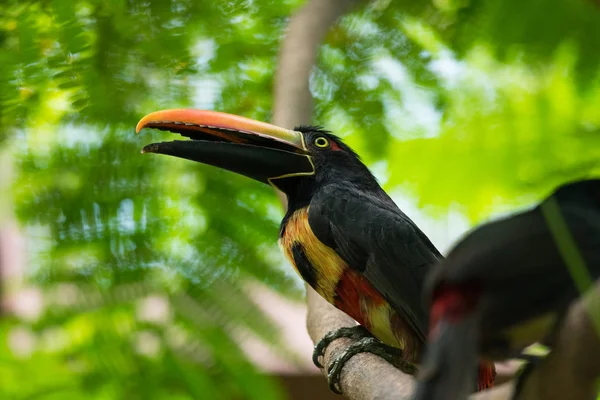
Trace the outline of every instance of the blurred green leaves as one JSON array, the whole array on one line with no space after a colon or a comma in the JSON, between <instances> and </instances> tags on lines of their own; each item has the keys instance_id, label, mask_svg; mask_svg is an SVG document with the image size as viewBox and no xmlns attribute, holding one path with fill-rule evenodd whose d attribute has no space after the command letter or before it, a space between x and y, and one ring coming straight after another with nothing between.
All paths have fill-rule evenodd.
<instances>
[{"instance_id":1,"label":"blurred green leaves","mask_svg":"<svg viewBox=\"0 0 600 400\"><path fill-rule=\"evenodd\" d=\"M0 372L5 382L0 390L3 398L77 398L178 398L183 399L212 398L280 398L281 394L278 388L245 359L239 346L229 335L226 328L231 322L240 320L238 308L229 304L229 309L237 309L234 313L221 314L213 311L211 300L197 300L193 293L156 296L157 289L144 284L114 285L106 293L88 285L62 284L45 293L49 308L43 319L29 327L12 321L3 321ZM234 288L221 285L220 289L227 289L231 299L241 300ZM263 321L263 334L266 338L271 334ZM28 357L31 351L35 357ZM253 322L259 323L260 317Z\"/></svg>"},{"instance_id":2,"label":"blurred green leaves","mask_svg":"<svg viewBox=\"0 0 600 400\"><path fill-rule=\"evenodd\" d=\"M281 390L251 364L237 340L250 333L273 345L285 358L287 353L271 321L262 314L245 289L247 279L257 279L287 295L299 295L298 280L281 267L283 259L277 251L276 239L281 212L271 189L221 171L173 159L140 154L141 147L163 133L147 132L136 138L133 130L140 116L155 109L191 105L194 98L211 108L221 82L239 85L246 81L258 86L245 88L248 99L268 85L273 66L265 57L241 63L235 58L257 53L274 59L280 35L260 32L264 26L281 31L293 4L270 1L257 10L244 1L231 2L223 8L214 2L66 1L57 0L48 2L7 2L0 4L1 60L2 143L11 148L15 169L11 193L15 210L27 239L27 282L41 289L46 306L36 321L3 320L2 332L3 358L1 374L13 383L0 388L1 398L282 398ZM158 296L171 311L168 323L148 325L137 313L136 303ZM68 307L51 303L52 294L63 300L75 291L75 300ZM31 344L21 356L14 340ZM49 334L55 348L49 351L43 344ZM271 108L267 93L261 95L265 110ZM204 83L195 82L205 75Z\"/></svg>"},{"instance_id":3,"label":"blurred green leaves","mask_svg":"<svg viewBox=\"0 0 600 400\"><path fill-rule=\"evenodd\" d=\"M598 174L598 142L600 123L595 104L600 94L600 61L592 48L600 47L600 8L588 1L563 2L557 1L528 3L525 8L515 2L496 4L484 2L399 2L377 1L359 12L344 18L340 28L333 32L322 53L315 88L319 102L317 108L319 122L342 134L371 164L385 158L390 173L385 188L392 189L400 185L421 204L439 215L456 205L475 223L494 213L516 208L543 196L563 181Z\"/></svg>"}]
</instances>

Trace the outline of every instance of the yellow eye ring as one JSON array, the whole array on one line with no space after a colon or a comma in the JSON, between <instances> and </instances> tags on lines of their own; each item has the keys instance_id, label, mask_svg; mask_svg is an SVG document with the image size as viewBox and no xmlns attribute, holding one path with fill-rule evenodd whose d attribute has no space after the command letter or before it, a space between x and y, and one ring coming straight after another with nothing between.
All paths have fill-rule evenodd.
<instances>
[{"instance_id":1,"label":"yellow eye ring","mask_svg":"<svg viewBox=\"0 0 600 400\"><path fill-rule=\"evenodd\" d=\"M315 146L319 147L320 148L325 148L329 146L329 141L324 137L317 137L314 141Z\"/></svg>"}]
</instances>

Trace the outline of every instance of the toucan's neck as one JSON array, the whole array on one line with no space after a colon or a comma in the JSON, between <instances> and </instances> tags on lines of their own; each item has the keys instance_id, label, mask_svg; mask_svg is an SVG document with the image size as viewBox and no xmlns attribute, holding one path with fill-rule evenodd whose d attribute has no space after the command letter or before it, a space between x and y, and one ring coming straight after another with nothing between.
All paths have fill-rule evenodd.
<instances>
[{"instance_id":1,"label":"toucan's neck","mask_svg":"<svg viewBox=\"0 0 600 400\"><path fill-rule=\"evenodd\" d=\"M288 202L287 213L290 215L297 210L308 206L315 192L316 187L314 178L302 177L304 178L293 178L282 180L277 183L278 187L286 194Z\"/></svg>"},{"instance_id":2,"label":"toucan's neck","mask_svg":"<svg viewBox=\"0 0 600 400\"><path fill-rule=\"evenodd\" d=\"M295 182L290 182L290 180L285 180L288 182L278 182L278 188L286 194L287 200L287 209L280 226L279 238L281 238L284 234L287 224L294 213L304 208L308 207L314 194L314 188L307 185L304 180L299 180Z\"/></svg>"}]
</instances>

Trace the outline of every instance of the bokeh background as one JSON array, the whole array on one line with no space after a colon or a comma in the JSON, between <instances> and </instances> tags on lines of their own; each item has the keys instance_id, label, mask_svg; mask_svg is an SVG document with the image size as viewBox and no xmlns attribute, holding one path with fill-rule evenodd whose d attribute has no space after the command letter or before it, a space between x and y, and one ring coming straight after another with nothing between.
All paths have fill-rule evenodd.
<instances>
[{"instance_id":1,"label":"bokeh background","mask_svg":"<svg viewBox=\"0 0 600 400\"><path fill-rule=\"evenodd\" d=\"M274 399L297 398L330 398L325 381L310 363L311 345L304 327L303 286L278 251L276 241L282 209L271 188L217 169L174 158L139 154L142 145L171 136L163 131L134 135L135 124L146 113L164 108L187 107L213 109L269 121L273 103L272 86L279 48L288 20L305 2L298 0L142 0L3 0L0 4L0 261L2 308L0 316L0 399ZM511 0L492 2L479 0L389 1L367 1L341 19L326 37L310 82L316 106L314 121L341 136L358 152L401 207L444 252L467 230L486 220L528 206L568 179L600 175L600 6L592 0Z\"/></svg>"}]
</instances>

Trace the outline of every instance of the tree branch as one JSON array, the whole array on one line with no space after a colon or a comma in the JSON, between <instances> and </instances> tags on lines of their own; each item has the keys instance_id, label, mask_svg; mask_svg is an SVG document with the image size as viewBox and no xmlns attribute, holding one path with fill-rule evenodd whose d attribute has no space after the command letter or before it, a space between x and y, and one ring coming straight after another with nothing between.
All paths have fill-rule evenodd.
<instances>
[{"instance_id":1,"label":"tree branch","mask_svg":"<svg viewBox=\"0 0 600 400\"><path fill-rule=\"evenodd\" d=\"M361 0L310 0L291 19L281 47L278 66L275 79L273 123L280 126L291 128L300 124L312 122L313 106L312 97L309 90L309 80L311 71L315 64L322 41L332 25L346 12L361 2Z\"/></svg>"},{"instance_id":2,"label":"tree branch","mask_svg":"<svg viewBox=\"0 0 600 400\"><path fill-rule=\"evenodd\" d=\"M525 382L518 398L520 400L535 400L539 399L552 400L556 399L585 400L595 399L598 391L597 381L600 376L600 281L597 281L593 287L577 302L570 308L552 351L544 361L533 371Z\"/></svg>"}]
</instances>

